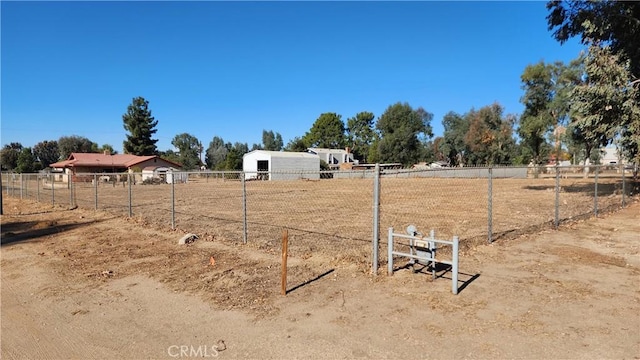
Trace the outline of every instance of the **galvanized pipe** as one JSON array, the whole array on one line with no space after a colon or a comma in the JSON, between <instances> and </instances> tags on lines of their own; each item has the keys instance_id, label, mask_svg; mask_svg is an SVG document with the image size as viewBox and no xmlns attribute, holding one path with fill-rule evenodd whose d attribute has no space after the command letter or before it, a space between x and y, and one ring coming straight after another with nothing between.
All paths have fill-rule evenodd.
<instances>
[{"instance_id":1,"label":"galvanized pipe","mask_svg":"<svg viewBox=\"0 0 640 360\"><path fill-rule=\"evenodd\" d=\"M598 179L599 167L595 167L594 181L595 179L594 186L594 216L597 217L598 215Z\"/></svg>"},{"instance_id":2,"label":"galvanized pipe","mask_svg":"<svg viewBox=\"0 0 640 360\"><path fill-rule=\"evenodd\" d=\"M623 164L620 164L621 168L622 180L622 208L626 207L625 206L625 195L626 189L625 172L625 168Z\"/></svg>"},{"instance_id":3,"label":"galvanized pipe","mask_svg":"<svg viewBox=\"0 0 640 360\"><path fill-rule=\"evenodd\" d=\"M171 185L171 226L172 230L175 230L176 226L175 225L175 176L172 176Z\"/></svg>"},{"instance_id":4,"label":"galvanized pipe","mask_svg":"<svg viewBox=\"0 0 640 360\"><path fill-rule=\"evenodd\" d=\"M0 215L3 215L3 197L2 184L3 186L2 177L2 172L0 167Z\"/></svg>"},{"instance_id":5,"label":"galvanized pipe","mask_svg":"<svg viewBox=\"0 0 640 360\"><path fill-rule=\"evenodd\" d=\"M97 174L94 174L94 198L95 210L98 210L98 183Z\"/></svg>"},{"instance_id":6,"label":"galvanized pipe","mask_svg":"<svg viewBox=\"0 0 640 360\"><path fill-rule=\"evenodd\" d=\"M131 173L128 173L127 176L128 189L129 211L129 217L132 217L133 214L132 209L132 196L131 177Z\"/></svg>"},{"instance_id":7,"label":"galvanized pipe","mask_svg":"<svg viewBox=\"0 0 640 360\"><path fill-rule=\"evenodd\" d=\"M247 196L246 191L246 187L245 172L240 172L242 187L242 200L243 222L243 243L246 244L248 240L248 234L247 211L247 205L246 200Z\"/></svg>"},{"instance_id":8,"label":"galvanized pipe","mask_svg":"<svg viewBox=\"0 0 640 360\"><path fill-rule=\"evenodd\" d=\"M555 190L555 208L554 225L556 229L558 228L559 224L559 203L560 181L560 177L558 165L557 163L555 166L556 175Z\"/></svg>"},{"instance_id":9,"label":"galvanized pipe","mask_svg":"<svg viewBox=\"0 0 640 360\"><path fill-rule=\"evenodd\" d=\"M452 257L452 290L453 294L458 295L458 264L459 258L458 254L459 250L459 240L458 236L453 236Z\"/></svg>"},{"instance_id":10,"label":"galvanized pipe","mask_svg":"<svg viewBox=\"0 0 640 360\"><path fill-rule=\"evenodd\" d=\"M488 172L488 242L492 244L492 176L493 170L492 172L492 167L489 167Z\"/></svg>"},{"instance_id":11,"label":"galvanized pipe","mask_svg":"<svg viewBox=\"0 0 640 360\"><path fill-rule=\"evenodd\" d=\"M380 195L380 167L377 162L375 166L373 197L374 202L373 205L373 238L372 245L373 249L372 268L372 272L374 276L377 275L378 265L379 236Z\"/></svg>"},{"instance_id":12,"label":"galvanized pipe","mask_svg":"<svg viewBox=\"0 0 640 360\"><path fill-rule=\"evenodd\" d=\"M388 274L389 276L393 275L393 228L389 226L388 233Z\"/></svg>"}]
</instances>

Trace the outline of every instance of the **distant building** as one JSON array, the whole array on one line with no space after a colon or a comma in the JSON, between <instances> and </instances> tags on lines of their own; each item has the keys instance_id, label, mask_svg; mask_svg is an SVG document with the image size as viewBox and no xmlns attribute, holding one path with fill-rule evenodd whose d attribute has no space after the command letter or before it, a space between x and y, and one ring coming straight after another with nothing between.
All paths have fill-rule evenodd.
<instances>
[{"instance_id":1,"label":"distant building","mask_svg":"<svg viewBox=\"0 0 640 360\"><path fill-rule=\"evenodd\" d=\"M614 146L609 146L600 149L601 157L600 161L602 165L616 165L620 163L624 163L624 159L621 159L620 154L619 156L618 149Z\"/></svg>"},{"instance_id":2,"label":"distant building","mask_svg":"<svg viewBox=\"0 0 640 360\"><path fill-rule=\"evenodd\" d=\"M305 152L284 152L260 150L255 150L243 155L243 170L245 173L245 179L278 180L313 179L319 179L320 163L320 159L317 155Z\"/></svg>"},{"instance_id":3,"label":"distant building","mask_svg":"<svg viewBox=\"0 0 640 360\"><path fill-rule=\"evenodd\" d=\"M182 168L180 164L167 160L163 159L156 155L150 156L140 156L128 154L118 154L112 155L107 152L102 153L71 153L68 159L63 161L57 162L49 165L53 172L70 174L75 176L85 173L109 173L140 172L147 167L169 167L178 170ZM61 178L66 181L67 177Z\"/></svg>"},{"instance_id":4,"label":"distant building","mask_svg":"<svg viewBox=\"0 0 640 360\"><path fill-rule=\"evenodd\" d=\"M163 182L168 184L175 183L186 183L188 179L188 174L184 172L180 172L176 169L172 167L154 166L148 166L142 170L142 181L149 180L158 179Z\"/></svg>"},{"instance_id":5,"label":"distant building","mask_svg":"<svg viewBox=\"0 0 640 360\"><path fill-rule=\"evenodd\" d=\"M308 153L317 155L320 159L325 161L329 166L330 169L336 169L340 168L341 164L346 163L358 164L358 161L354 159L353 153L351 153L349 148L343 149L316 148L308 148L307 151Z\"/></svg>"}]
</instances>

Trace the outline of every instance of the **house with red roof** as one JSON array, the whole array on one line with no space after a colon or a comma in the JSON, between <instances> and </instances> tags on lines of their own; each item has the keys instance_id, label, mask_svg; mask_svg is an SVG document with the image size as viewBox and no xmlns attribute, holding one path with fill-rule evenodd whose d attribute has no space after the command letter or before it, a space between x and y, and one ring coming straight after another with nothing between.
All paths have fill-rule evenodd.
<instances>
[{"instance_id":1,"label":"house with red roof","mask_svg":"<svg viewBox=\"0 0 640 360\"><path fill-rule=\"evenodd\" d=\"M145 156L140 156L128 154L117 154L113 155L106 152L104 153L71 153L68 159L63 161L57 162L49 165L53 171L74 175L83 174L108 173L122 173L126 172L133 173L141 173L143 169L164 168L169 168L181 170L182 166L180 164L161 158L157 155Z\"/></svg>"}]
</instances>

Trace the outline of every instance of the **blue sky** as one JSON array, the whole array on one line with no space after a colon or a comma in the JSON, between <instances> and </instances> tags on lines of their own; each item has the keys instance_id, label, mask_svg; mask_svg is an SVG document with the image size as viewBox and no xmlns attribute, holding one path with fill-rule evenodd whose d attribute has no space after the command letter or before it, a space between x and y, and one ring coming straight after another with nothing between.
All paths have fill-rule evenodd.
<instances>
[{"instance_id":1,"label":"blue sky","mask_svg":"<svg viewBox=\"0 0 640 360\"><path fill-rule=\"evenodd\" d=\"M17 141L27 146L66 135L81 135L101 145L109 143L120 153L126 135L121 118L134 96L145 96L158 123L158 150L172 149L171 140L180 133L194 134L206 147L215 135L229 142L260 143L263 128L281 133L285 143L296 136L303 136L322 112L337 112L345 120L361 111L372 111L378 118L388 106L399 101L422 107L434 115L432 125L436 135L442 135L442 118L449 110L461 113L499 101L509 113L522 113L520 76L526 65L540 61L568 61L578 56L583 47L575 40L560 46L547 31L545 2L13 2L1 1L1 145Z\"/></svg>"}]
</instances>

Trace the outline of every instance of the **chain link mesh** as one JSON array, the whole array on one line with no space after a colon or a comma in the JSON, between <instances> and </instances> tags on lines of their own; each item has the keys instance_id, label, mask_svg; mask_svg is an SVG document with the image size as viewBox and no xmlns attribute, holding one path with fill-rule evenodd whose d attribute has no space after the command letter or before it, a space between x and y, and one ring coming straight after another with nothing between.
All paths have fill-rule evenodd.
<instances>
[{"instance_id":1,"label":"chain link mesh","mask_svg":"<svg viewBox=\"0 0 640 360\"><path fill-rule=\"evenodd\" d=\"M267 253L279 252L283 228L289 231L289 253L304 260L319 254L335 263L350 262L367 269L371 261L374 215L374 170L357 171L297 172L274 172L251 176L247 173L207 171L165 173L162 179L143 179L141 174L2 174L2 190L4 195L66 207L75 206L109 212L119 216L131 216L135 220L161 228L193 233L207 240L220 240L232 243L242 243L246 240L248 246ZM451 168L418 170L383 169L380 175L379 209L380 261L386 263L386 236L390 227L403 234L408 225L415 225L424 236L435 230L436 238L448 240L458 235L462 246L533 231L559 223L618 209L637 192L638 182L633 179L633 171L620 166L548 167Z\"/></svg>"}]
</instances>

